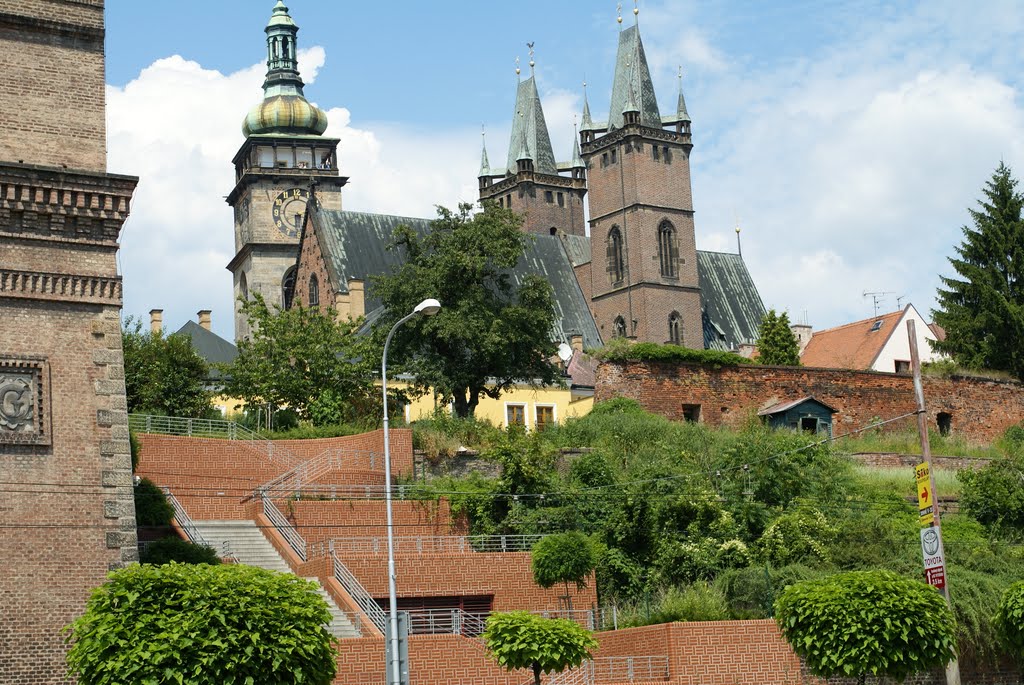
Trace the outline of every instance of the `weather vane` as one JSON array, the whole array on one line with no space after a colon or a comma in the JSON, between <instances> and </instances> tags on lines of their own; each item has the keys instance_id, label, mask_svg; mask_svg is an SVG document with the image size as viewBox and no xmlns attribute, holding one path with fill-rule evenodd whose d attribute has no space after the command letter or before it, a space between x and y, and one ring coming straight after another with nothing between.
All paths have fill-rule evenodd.
<instances>
[{"instance_id":1,"label":"weather vane","mask_svg":"<svg viewBox=\"0 0 1024 685\"><path fill-rule=\"evenodd\" d=\"M532 70L535 65L534 56L534 49L535 41L526 43L529 50L529 54L530 58L529 65Z\"/></svg>"},{"instance_id":2,"label":"weather vane","mask_svg":"<svg viewBox=\"0 0 1024 685\"><path fill-rule=\"evenodd\" d=\"M520 59L518 56L515 58L515 62L516 66L515 68L515 72L518 76L521 72L520 66Z\"/></svg>"}]
</instances>

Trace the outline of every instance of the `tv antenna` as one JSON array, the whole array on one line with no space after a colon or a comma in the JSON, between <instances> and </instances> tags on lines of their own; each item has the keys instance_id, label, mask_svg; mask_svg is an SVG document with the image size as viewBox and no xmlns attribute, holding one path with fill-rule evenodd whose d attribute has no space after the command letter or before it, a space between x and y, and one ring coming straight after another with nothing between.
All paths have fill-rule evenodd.
<instances>
[{"instance_id":1,"label":"tv antenna","mask_svg":"<svg viewBox=\"0 0 1024 685\"><path fill-rule=\"evenodd\" d=\"M873 302L874 312L874 316L878 315L879 304L884 301L884 296L895 293L892 291L878 291L874 292L864 291L861 297L871 297Z\"/></svg>"}]
</instances>

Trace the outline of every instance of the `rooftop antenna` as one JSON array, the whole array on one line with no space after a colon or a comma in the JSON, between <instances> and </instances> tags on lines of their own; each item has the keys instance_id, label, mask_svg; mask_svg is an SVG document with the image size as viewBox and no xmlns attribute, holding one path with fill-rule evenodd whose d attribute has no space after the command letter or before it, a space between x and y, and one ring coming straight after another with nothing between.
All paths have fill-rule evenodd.
<instances>
[{"instance_id":1,"label":"rooftop antenna","mask_svg":"<svg viewBox=\"0 0 1024 685\"><path fill-rule=\"evenodd\" d=\"M871 297L873 301L874 313L876 317L878 316L879 304L884 301L884 296L895 293L892 291L879 291L873 292L865 291L861 293L863 298Z\"/></svg>"},{"instance_id":2,"label":"rooftop antenna","mask_svg":"<svg viewBox=\"0 0 1024 685\"><path fill-rule=\"evenodd\" d=\"M901 295L896 298L897 300L897 309L901 310L903 308L902 305L902 299L906 299L907 295Z\"/></svg>"}]
</instances>

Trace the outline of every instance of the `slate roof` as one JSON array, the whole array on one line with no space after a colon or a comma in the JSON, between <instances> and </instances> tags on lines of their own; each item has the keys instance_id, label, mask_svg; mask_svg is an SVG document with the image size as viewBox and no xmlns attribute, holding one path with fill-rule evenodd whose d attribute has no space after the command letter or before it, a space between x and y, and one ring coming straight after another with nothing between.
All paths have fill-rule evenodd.
<instances>
[{"instance_id":1,"label":"slate roof","mask_svg":"<svg viewBox=\"0 0 1024 685\"><path fill-rule=\"evenodd\" d=\"M552 175L559 174L534 76L519 82L513 116L507 164L508 173L514 175L517 171L517 161L525 151L529 158L533 160L535 172Z\"/></svg>"},{"instance_id":2,"label":"slate roof","mask_svg":"<svg viewBox=\"0 0 1024 685\"><path fill-rule=\"evenodd\" d=\"M396 226L405 224L421 236L430 231L430 219L345 211L331 211L320 208L310 212L310 219L315 224L323 254L334 285L344 291L350 279L359 279L366 282L365 308L368 319L374 320L379 316L380 300L374 296L369 280L372 275L392 273L404 259L402 250L387 250ZM512 283L518 286L527 274L540 275L551 284L554 292L556 321L552 334L553 341L568 342L572 333L582 334L586 348L596 348L602 346L602 340L562 243L557 236L535 235L527 244L524 257L512 272Z\"/></svg>"},{"instance_id":3,"label":"slate roof","mask_svg":"<svg viewBox=\"0 0 1024 685\"><path fill-rule=\"evenodd\" d=\"M774 405L758 412L758 416L766 416L783 413L806 402L814 402L832 413L837 413L838 410L811 396L807 396L799 399Z\"/></svg>"},{"instance_id":4,"label":"slate roof","mask_svg":"<svg viewBox=\"0 0 1024 685\"><path fill-rule=\"evenodd\" d=\"M703 304L705 349L738 350L739 345L756 341L759 328L765 314L765 309L755 285L741 256L737 254L702 251L697 250L697 269Z\"/></svg>"},{"instance_id":5,"label":"slate roof","mask_svg":"<svg viewBox=\"0 0 1024 685\"><path fill-rule=\"evenodd\" d=\"M632 101L640 113L640 123L644 126L661 129L662 121L658 108L655 93L638 26L631 26L620 32L609 114L608 130L622 128L624 121L623 113Z\"/></svg>"},{"instance_id":6,"label":"slate roof","mask_svg":"<svg viewBox=\"0 0 1024 685\"><path fill-rule=\"evenodd\" d=\"M903 316L905 310L900 310L813 333L811 338L801 356L802 364L809 367L842 368L860 370L870 369Z\"/></svg>"},{"instance_id":7,"label":"slate roof","mask_svg":"<svg viewBox=\"0 0 1024 685\"><path fill-rule=\"evenodd\" d=\"M211 379L219 379L222 375L218 369L214 368L212 364L223 363L229 364L233 362L238 354L236 346L227 340L204 328L194 321L188 321L174 333L189 336L193 349L211 366L209 374Z\"/></svg>"}]
</instances>

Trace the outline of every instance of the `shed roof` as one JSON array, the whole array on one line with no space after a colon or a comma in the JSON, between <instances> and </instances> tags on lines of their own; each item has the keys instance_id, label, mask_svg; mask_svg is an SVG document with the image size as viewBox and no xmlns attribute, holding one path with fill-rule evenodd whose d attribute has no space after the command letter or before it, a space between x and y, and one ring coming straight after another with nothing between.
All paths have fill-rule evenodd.
<instances>
[{"instance_id":1,"label":"shed roof","mask_svg":"<svg viewBox=\"0 0 1024 685\"><path fill-rule=\"evenodd\" d=\"M758 412L758 416L766 416L778 414L786 412L805 403L811 402L817 404L832 413L836 413L838 410L811 396L807 396L796 400L777 404L770 407L763 409Z\"/></svg>"}]
</instances>

